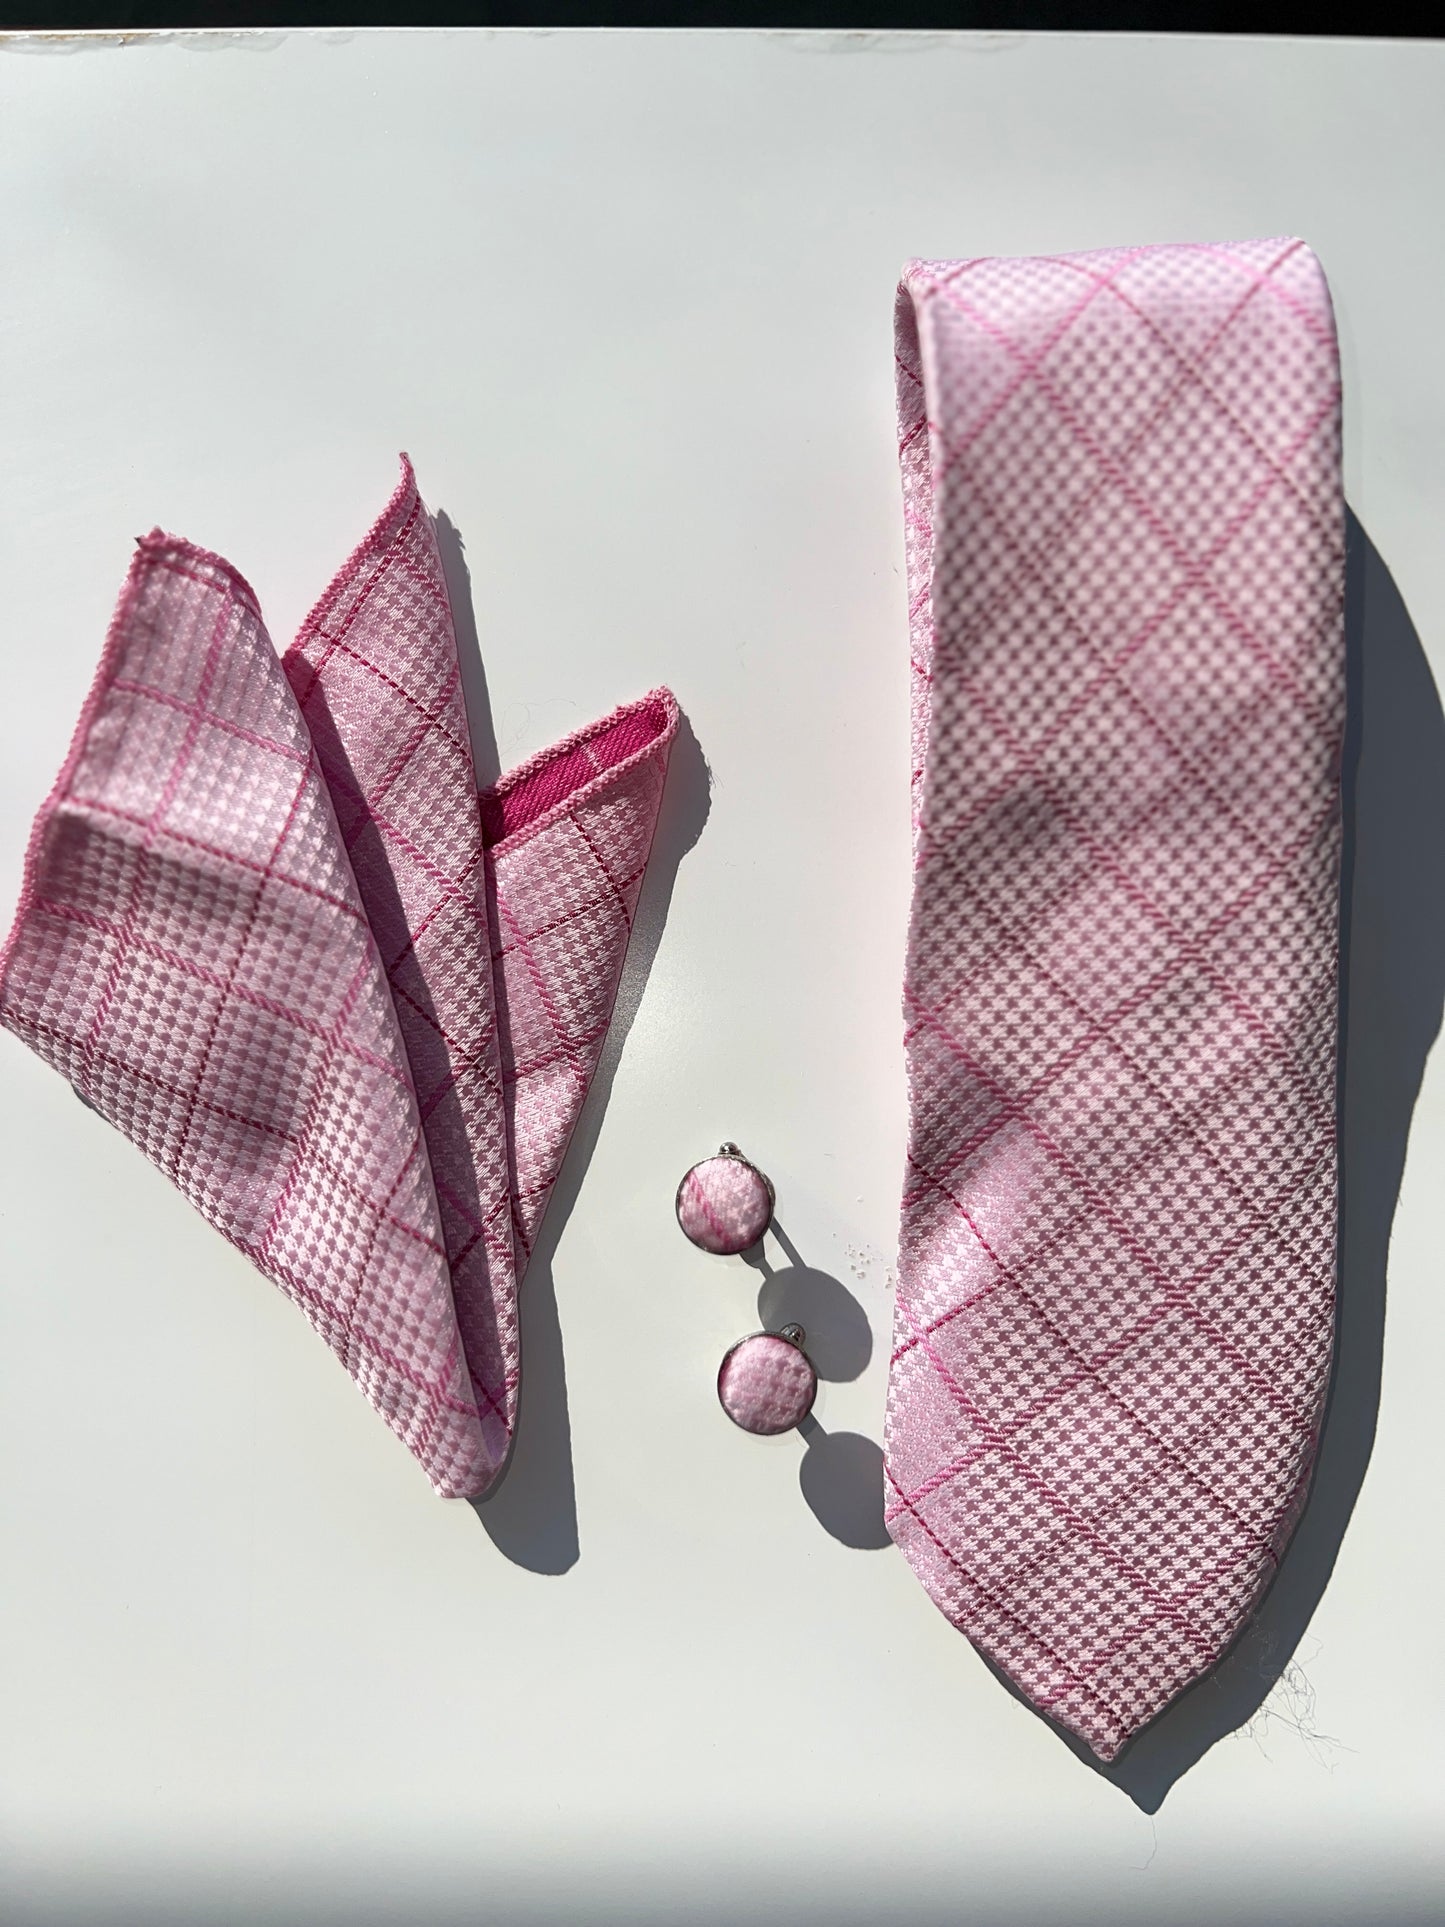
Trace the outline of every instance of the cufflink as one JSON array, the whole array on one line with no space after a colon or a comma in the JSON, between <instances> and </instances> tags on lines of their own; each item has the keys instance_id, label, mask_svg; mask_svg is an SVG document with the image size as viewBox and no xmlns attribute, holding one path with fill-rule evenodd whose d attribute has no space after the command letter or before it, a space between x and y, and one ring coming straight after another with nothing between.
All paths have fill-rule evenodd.
<instances>
[{"instance_id":1,"label":"cufflink","mask_svg":"<svg viewBox=\"0 0 1445 1927\"><path fill-rule=\"evenodd\" d=\"M803 1347L806 1335L802 1327L791 1323L775 1333L761 1332L747 1336L731 1347L722 1360L717 1383L719 1401L730 1419L743 1430L760 1436L777 1435L797 1426L810 1413L817 1394L817 1374Z\"/></svg>"},{"instance_id":2,"label":"cufflink","mask_svg":"<svg viewBox=\"0 0 1445 1927\"><path fill-rule=\"evenodd\" d=\"M693 1166L683 1177L676 1194L676 1215L683 1233L699 1248L718 1255L737 1255L758 1243L772 1221L776 1193L770 1180L732 1143L723 1143L718 1154Z\"/></svg>"}]
</instances>

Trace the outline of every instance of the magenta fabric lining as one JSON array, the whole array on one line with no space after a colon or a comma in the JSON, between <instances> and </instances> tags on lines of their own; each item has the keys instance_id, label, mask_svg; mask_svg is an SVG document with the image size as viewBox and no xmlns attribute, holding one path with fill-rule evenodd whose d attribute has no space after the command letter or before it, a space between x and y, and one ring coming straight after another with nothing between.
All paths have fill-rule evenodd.
<instances>
[{"instance_id":1,"label":"magenta fabric lining","mask_svg":"<svg viewBox=\"0 0 1445 1927\"><path fill-rule=\"evenodd\" d=\"M480 795L484 842L493 847L543 819L587 784L646 752L672 730L674 719L666 701L651 696L609 718L601 719L532 759Z\"/></svg>"}]
</instances>

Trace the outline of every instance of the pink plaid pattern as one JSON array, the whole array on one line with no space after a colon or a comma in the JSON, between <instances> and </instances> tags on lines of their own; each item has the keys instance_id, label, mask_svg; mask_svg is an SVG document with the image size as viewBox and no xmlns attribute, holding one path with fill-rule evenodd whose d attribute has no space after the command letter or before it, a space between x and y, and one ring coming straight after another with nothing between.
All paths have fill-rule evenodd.
<instances>
[{"instance_id":1,"label":"pink plaid pattern","mask_svg":"<svg viewBox=\"0 0 1445 1927\"><path fill-rule=\"evenodd\" d=\"M297 1303L444 1495L480 1495L497 1479L509 1450L519 1378L516 1288L600 1054L660 803L677 707L660 689L539 756L478 800L453 629L432 528L407 463L393 499L278 663L250 588L223 560L158 531L140 543L70 755L31 835L20 911L0 961L0 1018L165 1171L204 1215Z\"/></svg>"},{"instance_id":2,"label":"pink plaid pattern","mask_svg":"<svg viewBox=\"0 0 1445 1927\"><path fill-rule=\"evenodd\" d=\"M1223 1653L1270 1581L1308 1490L1332 1354L1336 1223L1335 1089L1343 542L1337 354L1327 285L1300 241L1142 248L1047 258L909 264L898 302L897 360L914 680L915 886L904 991L912 1120L887 1429L890 1530L936 1603L1033 1701L1108 1759Z\"/></svg>"}]
</instances>

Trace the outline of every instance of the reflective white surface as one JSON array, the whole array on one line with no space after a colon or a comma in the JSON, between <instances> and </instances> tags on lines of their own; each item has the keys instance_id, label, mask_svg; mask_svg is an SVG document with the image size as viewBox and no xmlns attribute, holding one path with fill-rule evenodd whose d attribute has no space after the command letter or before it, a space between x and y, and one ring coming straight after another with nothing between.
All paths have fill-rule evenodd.
<instances>
[{"instance_id":1,"label":"reflective white surface","mask_svg":"<svg viewBox=\"0 0 1445 1927\"><path fill-rule=\"evenodd\" d=\"M136 533L158 521L228 555L252 581L281 643L388 495L401 447L463 543L491 713L473 732L506 765L653 682L671 683L696 733L677 765L614 1051L574 1149L527 1294L524 1426L508 1487L485 1513L440 1501L296 1313L14 1039L0 1035L0 1512L6 1917L38 1921L1204 1921L1411 1921L1440 1889L1428 1844L1444 1790L1438 1510L1445 1076L1435 1058L1416 1111L1394 1232L1378 1438L1353 1518L1291 1666L1247 1727L1211 1746L1208 1703L1121 1788L1093 1772L1004 1690L932 1607L858 1496L881 1425L904 1114L899 987L908 887L906 624L892 422L891 300L903 258L1300 232L1324 261L1341 316L1350 497L1436 669L1445 674L1444 49L1437 45L1122 38L477 34L259 36L0 50L0 901L8 921L30 817L59 767ZM1357 1234L1382 1252L1395 1153L1430 1019L1444 826L1428 676L1375 563L1381 740L1364 733L1380 806L1362 831L1360 1081L1389 1084L1354 1126L1374 1170ZM678 1177L732 1137L777 1183L776 1279L692 1249L672 1215ZM737 1336L793 1315L808 1329L823 1437L744 1438L717 1406L717 1361ZM1370 1281L1337 1512L1368 1447ZM1280 1665L1267 1640L1242 1650L1228 1692Z\"/></svg>"}]
</instances>

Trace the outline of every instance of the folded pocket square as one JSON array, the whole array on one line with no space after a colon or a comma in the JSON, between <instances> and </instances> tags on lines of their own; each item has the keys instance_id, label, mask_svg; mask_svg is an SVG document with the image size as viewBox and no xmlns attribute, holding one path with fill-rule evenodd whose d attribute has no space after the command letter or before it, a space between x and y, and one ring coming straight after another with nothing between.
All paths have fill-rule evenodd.
<instances>
[{"instance_id":1,"label":"folded pocket square","mask_svg":"<svg viewBox=\"0 0 1445 1927\"><path fill-rule=\"evenodd\" d=\"M163 1170L202 1214L296 1302L444 1496L482 1495L505 1467L520 1384L516 1289L603 1046L658 814L678 709L661 688L574 734L478 795L448 595L432 526L407 462L383 513L279 660L250 587L223 559L158 531L140 541L70 753L32 832L16 924L0 957L0 1019Z\"/></svg>"}]
</instances>

